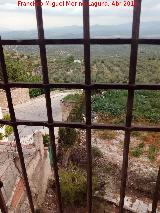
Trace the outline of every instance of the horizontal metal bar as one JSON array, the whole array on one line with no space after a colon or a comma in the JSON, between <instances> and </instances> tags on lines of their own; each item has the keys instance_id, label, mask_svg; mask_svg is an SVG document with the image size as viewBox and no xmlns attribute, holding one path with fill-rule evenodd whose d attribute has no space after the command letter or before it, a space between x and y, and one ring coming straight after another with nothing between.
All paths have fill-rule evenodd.
<instances>
[{"instance_id":1,"label":"horizontal metal bar","mask_svg":"<svg viewBox=\"0 0 160 213\"><path fill-rule=\"evenodd\" d=\"M0 82L0 89L13 88L47 88L54 89L52 88L61 89L89 89L93 90L100 89L115 89L126 90L130 89L139 90L160 90L160 84L139 84L114 83L95 83L88 85L77 83L51 83L47 84L39 83L31 83L15 82L11 82L7 84Z\"/></svg>"},{"instance_id":2,"label":"horizontal metal bar","mask_svg":"<svg viewBox=\"0 0 160 213\"><path fill-rule=\"evenodd\" d=\"M160 132L160 126L142 126L134 125L130 127L126 127L125 125L107 124L101 124L93 123L90 125L86 125L85 123L77 122L68 122L54 121L53 124L46 121L38 121L22 120L18 120L17 118L16 123L18 125L36 126L42 126L51 127L49 126L58 127L68 127L73 128L90 129L97 129L101 130L106 129L111 130L115 130L140 131L145 131ZM11 121L7 121L7 120L0 119L0 124L7 125L13 125L15 124Z\"/></svg>"},{"instance_id":3,"label":"horizontal metal bar","mask_svg":"<svg viewBox=\"0 0 160 213\"><path fill-rule=\"evenodd\" d=\"M0 41L0 45L38 45L42 44L49 45L83 45L84 43L84 39L44 39L44 41L40 41L39 39L25 39L9 40L5 39ZM89 43L92 45L116 45L131 44L132 40L131 38L107 38L105 39L98 38L94 39L89 39ZM138 39L138 43L140 44L155 45L160 45L160 39L153 39L141 38L143 39Z\"/></svg>"},{"instance_id":4,"label":"horizontal metal bar","mask_svg":"<svg viewBox=\"0 0 160 213\"><path fill-rule=\"evenodd\" d=\"M127 44L131 44L132 40L133 42L132 38L110 38L104 39L106 38L102 39L98 38L96 39L90 39L90 43L94 45L98 44L99 45L104 45L102 44L110 45L114 45ZM142 39L138 39L138 43L140 44L155 45L160 45L160 39L154 39L140 38Z\"/></svg>"},{"instance_id":5,"label":"horizontal metal bar","mask_svg":"<svg viewBox=\"0 0 160 213\"><path fill-rule=\"evenodd\" d=\"M1 82L0 83L0 87L1 89L5 89L6 87L13 88L48 88L53 89L51 88L67 89L85 89L85 84L67 83L55 83L57 84L51 83L47 84L39 83L31 83L15 82L11 82L7 84L5 84Z\"/></svg>"},{"instance_id":6,"label":"horizontal metal bar","mask_svg":"<svg viewBox=\"0 0 160 213\"><path fill-rule=\"evenodd\" d=\"M75 44L73 45L78 44L83 44L83 39L45 39L42 41L38 39L27 39L25 40L18 39L16 40L1 40L1 44L4 45L39 45L43 44L48 45L61 45L66 44L64 45Z\"/></svg>"},{"instance_id":7,"label":"horizontal metal bar","mask_svg":"<svg viewBox=\"0 0 160 213\"><path fill-rule=\"evenodd\" d=\"M132 131L130 132L135 131L143 131L156 132L160 132L160 126L142 126L132 125L131 127L127 127L124 125L118 125L110 124L112 125L104 124L98 124L92 123L90 126L91 129L100 129L104 130L103 129L113 130L117 130Z\"/></svg>"}]
</instances>

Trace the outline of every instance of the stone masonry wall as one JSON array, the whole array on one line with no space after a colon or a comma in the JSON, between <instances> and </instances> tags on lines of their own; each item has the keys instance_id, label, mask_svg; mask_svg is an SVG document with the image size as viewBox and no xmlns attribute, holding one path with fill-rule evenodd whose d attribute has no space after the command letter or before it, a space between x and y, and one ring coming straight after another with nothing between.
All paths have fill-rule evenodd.
<instances>
[{"instance_id":1,"label":"stone masonry wall","mask_svg":"<svg viewBox=\"0 0 160 213\"><path fill-rule=\"evenodd\" d=\"M13 105L17 105L28 101L30 100L29 93L29 89L27 88L22 88L20 89L12 89L11 92L12 95ZM5 108L9 107L8 106L6 95L6 93L2 90L0 90L0 107Z\"/></svg>"},{"instance_id":2,"label":"stone masonry wall","mask_svg":"<svg viewBox=\"0 0 160 213\"><path fill-rule=\"evenodd\" d=\"M65 103L65 101L61 101L61 105L62 115L62 121L66 121L71 111L75 105L75 102L70 102L66 101Z\"/></svg>"}]
</instances>

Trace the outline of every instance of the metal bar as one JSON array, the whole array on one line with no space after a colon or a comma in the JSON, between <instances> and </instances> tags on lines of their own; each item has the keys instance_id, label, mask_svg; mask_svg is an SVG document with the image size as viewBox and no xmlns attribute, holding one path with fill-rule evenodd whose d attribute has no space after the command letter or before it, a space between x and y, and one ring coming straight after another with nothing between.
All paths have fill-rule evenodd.
<instances>
[{"instance_id":1,"label":"metal bar","mask_svg":"<svg viewBox=\"0 0 160 213\"><path fill-rule=\"evenodd\" d=\"M43 84L49 84L48 69L46 51L46 47L44 41L44 30L43 25L42 8L41 6L37 6L37 5L41 5L41 0L36 0L35 2L37 3L35 7L36 13L37 26L39 42L40 42L39 46L40 50L40 56L42 68L43 82ZM49 126L50 144L51 146L52 156L54 156L53 165L52 164L54 171L54 175L56 186L56 191L58 207L59 212L61 213L63 212L62 207L61 195L60 188L59 178L58 171L57 161L56 148L55 139L54 128L53 126ZM45 88L45 95L47 112L48 122L49 124L53 124L53 119L52 110L50 93L50 89L49 88Z\"/></svg>"},{"instance_id":2,"label":"metal bar","mask_svg":"<svg viewBox=\"0 0 160 213\"><path fill-rule=\"evenodd\" d=\"M131 38L108 38L106 39L99 38L95 39L89 39L90 44L95 45L126 45L131 44L132 40ZM44 39L43 43L47 45L83 45L84 43L84 39ZM39 40L37 39L24 39L10 40L4 39L0 41L1 46L2 45L39 45ZM138 39L138 43L140 44L153 45L160 45L160 39L145 39L141 38L143 39Z\"/></svg>"},{"instance_id":3,"label":"metal bar","mask_svg":"<svg viewBox=\"0 0 160 213\"><path fill-rule=\"evenodd\" d=\"M125 44L123 45L131 44L132 42L132 37L131 39L129 38L130 39L120 38L101 39L96 38L98 39L90 39L90 43L93 45L121 45ZM145 39L141 38L143 39L138 39L138 43L140 44L155 45L160 45L160 39Z\"/></svg>"},{"instance_id":4,"label":"metal bar","mask_svg":"<svg viewBox=\"0 0 160 213\"><path fill-rule=\"evenodd\" d=\"M3 186L3 184L0 180L0 208L2 212L3 213L8 213L8 211L3 195L1 189Z\"/></svg>"},{"instance_id":5,"label":"metal bar","mask_svg":"<svg viewBox=\"0 0 160 213\"><path fill-rule=\"evenodd\" d=\"M159 199L160 199L160 166L159 168L156 184L155 191L153 197L152 209L152 213L156 213L156 211Z\"/></svg>"},{"instance_id":6,"label":"metal bar","mask_svg":"<svg viewBox=\"0 0 160 213\"><path fill-rule=\"evenodd\" d=\"M53 123L49 123L46 121L39 121L21 120L16 120L16 124L19 125L36 126L40 126L51 127L49 126L56 127L64 127L77 128L84 129L88 128L93 129L100 129L117 130L121 130L126 131L124 130L133 131L143 131L156 132L160 132L160 126L136 126L136 125L129 127L124 126L126 125L102 124L93 123L90 125L86 125L85 123L75 122L67 122L53 121ZM0 119L0 124L11 125L12 127L14 123L12 121L8 121L6 120Z\"/></svg>"},{"instance_id":7,"label":"metal bar","mask_svg":"<svg viewBox=\"0 0 160 213\"><path fill-rule=\"evenodd\" d=\"M83 6L83 27L84 47L84 57L85 77L85 83L86 85L90 85L91 83L91 74L90 55L90 32L89 13L89 6L84 6L85 4L88 5L89 1L90 0L83 0L84 5ZM88 213L91 213L92 211L92 163L91 144L91 130L90 128L86 128L86 138L87 158L87 205ZM90 87L86 87L85 90L85 97L86 121L86 125L91 125L91 91Z\"/></svg>"},{"instance_id":8,"label":"metal bar","mask_svg":"<svg viewBox=\"0 0 160 213\"><path fill-rule=\"evenodd\" d=\"M131 52L130 59L129 80L129 84L133 85L134 83L135 85L136 73L137 60L138 50L138 46L139 30L140 24L141 4L141 0L136 0L133 12L133 13L132 35ZM131 132L127 130L128 131L125 131L124 145L123 154L123 159L121 175L121 179L120 196L119 208L119 212L122 213L124 212L123 208L124 204L125 193L126 187L127 178L128 162L129 147L130 141L130 134ZM132 121L133 106L134 98L134 91L131 87L129 90L128 88L127 112L126 117L126 125L127 127L131 127Z\"/></svg>"},{"instance_id":9,"label":"metal bar","mask_svg":"<svg viewBox=\"0 0 160 213\"><path fill-rule=\"evenodd\" d=\"M15 82L11 82L7 84L7 85L2 82L0 82L0 88L2 89L6 89L7 87L12 88L47 88L51 89L53 88L72 89L84 89L89 88L90 90L103 89L109 89L126 90L130 89L137 90L160 90L160 84L142 84L136 83L138 84L114 83L92 83L89 85L78 83L51 83L47 84L39 83L31 83Z\"/></svg>"},{"instance_id":10,"label":"metal bar","mask_svg":"<svg viewBox=\"0 0 160 213\"><path fill-rule=\"evenodd\" d=\"M11 120L13 124L13 128L16 142L17 150L19 155L22 171L26 188L26 192L27 192L28 199L32 213L34 213L34 208L31 191L29 184L29 183L26 170L23 154L22 147L20 141L17 125L16 123L16 119L13 105L12 100L10 88L6 88L6 95L9 109ZM0 61L2 69L2 71L4 82L7 86L8 82L8 76L7 72L6 67L4 56L3 48L0 44Z\"/></svg>"},{"instance_id":11,"label":"metal bar","mask_svg":"<svg viewBox=\"0 0 160 213\"><path fill-rule=\"evenodd\" d=\"M38 39L10 40L0 40L0 55L4 79L4 83L0 81L0 88L6 91L10 114L11 116L11 121L8 121L1 119L0 124L5 124L13 126L19 155L26 186L27 194L32 212L34 212L34 208L26 171L23 154L17 127L18 125L37 126L45 126L49 128L50 140L52 149L52 153L55 157L53 166L56 183L56 189L59 212L63 212L62 207L60 188L56 155L56 147L55 142L54 127L65 127L86 129L87 164L87 202L88 212L92 213L92 167L91 144L91 129L121 130L125 131L124 147L123 154L123 161L121 179L120 199L119 208L119 212L122 213L123 211L125 193L127 176L129 147L130 141L130 135L132 131L141 131L160 132L160 126L132 126L132 119L134 95L134 90L160 90L160 84L135 84L138 48L138 44L156 45L160 45L160 39L139 39L140 11L141 13L141 0L136 0L133 15L132 38L119 38L111 39L113 38L103 39L99 38L95 39L90 39L89 14L89 6L83 6L83 27L84 35L82 39L45 39L44 34L42 13L42 9L40 6L36 6L36 13L38 33ZM129 73L129 84L117 83L91 83L90 47L90 45L123 45L127 45L131 44L130 66ZM46 45L84 45L85 84L71 83L60 83L50 84L49 82L46 49ZM40 55L42 67L43 83L14 83L8 82L8 78L5 63L2 45L38 45L40 49ZM91 91L97 89L113 89L128 90L126 125L95 124L91 122ZM54 121L52 114L50 88L82 89L85 90L86 119L86 123L74 122L62 122ZM11 93L10 89L15 87L20 88L44 88L45 94L48 121L36 121L18 120L16 119L12 102ZM155 190L153 198L152 213L156 213L157 203L158 205L160 182L160 168L159 170ZM90 0L83 0L86 4ZM36 0L37 4L42 0Z\"/></svg>"}]
</instances>

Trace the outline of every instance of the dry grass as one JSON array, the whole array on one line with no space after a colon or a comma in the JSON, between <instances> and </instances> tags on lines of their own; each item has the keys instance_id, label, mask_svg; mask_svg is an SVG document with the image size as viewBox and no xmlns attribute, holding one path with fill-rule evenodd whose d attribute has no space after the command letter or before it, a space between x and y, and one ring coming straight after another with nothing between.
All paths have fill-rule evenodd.
<instances>
[{"instance_id":1,"label":"dry grass","mask_svg":"<svg viewBox=\"0 0 160 213\"><path fill-rule=\"evenodd\" d=\"M106 139L111 140L115 139L117 134L116 131L108 130L97 130L96 132L96 136L101 139L105 140Z\"/></svg>"}]
</instances>

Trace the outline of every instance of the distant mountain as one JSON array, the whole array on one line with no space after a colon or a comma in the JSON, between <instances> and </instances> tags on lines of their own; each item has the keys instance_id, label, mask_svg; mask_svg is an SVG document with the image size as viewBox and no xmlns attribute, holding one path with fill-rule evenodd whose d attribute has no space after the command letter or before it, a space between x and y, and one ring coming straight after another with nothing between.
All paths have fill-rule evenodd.
<instances>
[{"instance_id":1,"label":"distant mountain","mask_svg":"<svg viewBox=\"0 0 160 213\"><path fill-rule=\"evenodd\" d=\"M97 38L97 37L101 38L114 37L131 37L131 28L132 28L131 24L122 24L120 25L95 25L91 26L91 37L93 38ZM51 29L46 29L45 32L45 37L48 38L56 38L54 39L61 38L82 38L83 36L83 28L80 26L68 26L63 27L54 27ZM1 27L0 31L1 30L0 34L2 37L2 39L28 39L37 38L37 34L36 30L24 31L11 31L3 30ZM142 37L160 37L160 27L159 22L143 22L142 24L141 22L140 35Z\"/></svg>"},{"instance_id":2,"label":"distant mountain","mask_svg":"<svg viewBox=\"0 0 160 213\"><path fill-rule=\"evenodd\" d=\"M5 32L10 31L8 28L0 27L0 32Z\"/></svg>"}]
</instances>

